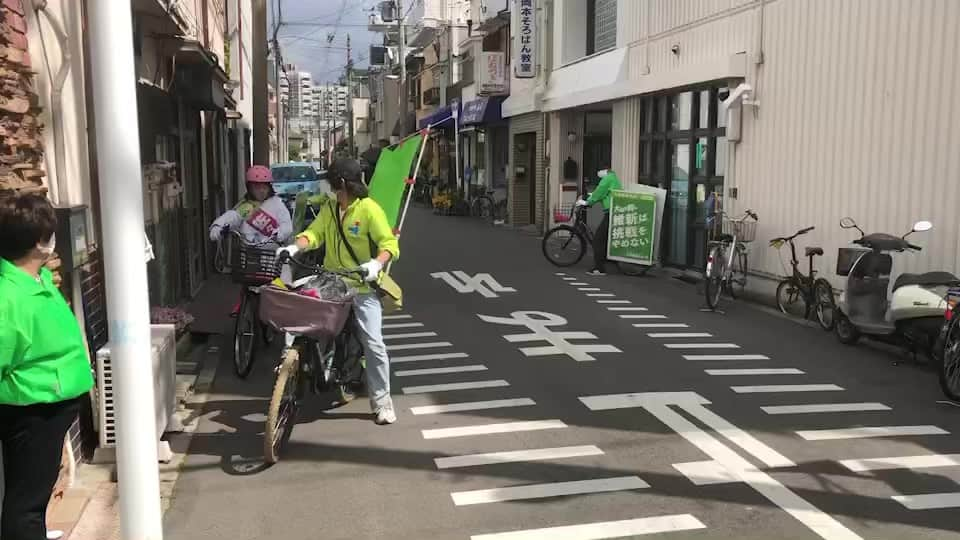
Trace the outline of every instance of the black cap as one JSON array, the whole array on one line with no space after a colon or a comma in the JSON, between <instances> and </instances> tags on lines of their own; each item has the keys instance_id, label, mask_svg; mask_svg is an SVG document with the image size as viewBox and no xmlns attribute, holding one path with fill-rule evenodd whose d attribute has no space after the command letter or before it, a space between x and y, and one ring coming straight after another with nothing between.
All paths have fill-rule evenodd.
<instances>
[{"instance_id":1,"label":"black cap","mask_svg":"<svg viewBox=\"0 0 960 540\"><path fill-rule=\"evenodd\" d=\"M363 169L361 165L357 160L349 158L339 158L330 167L328 171L329 178L337 179L342 179L348 182L353 182L362 183L362 177Z\"/></svg>"}]
</instances>

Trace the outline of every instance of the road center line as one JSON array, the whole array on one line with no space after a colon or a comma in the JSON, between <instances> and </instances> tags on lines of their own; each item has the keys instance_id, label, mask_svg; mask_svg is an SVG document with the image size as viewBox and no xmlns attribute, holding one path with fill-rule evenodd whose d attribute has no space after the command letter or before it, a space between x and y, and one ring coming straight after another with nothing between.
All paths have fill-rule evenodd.
<instances>
[{"instance_id":1,"label":"road center line","mask_svg":"<svg viewBox=\"0 0 960 540\"><path fill-rule=\"evenodd\" d=\"M560 540L602 540L632 536L702 529L707 527L691 514L681 514L619 521L603 522L499 533L478 535L471 536L471 540L539 540L543 539Z\"/></svg>"},{"instance_id":2,"label":"road center line","mask_svg":"<svg viewBox=\"0 0 960 540\"><path fill-rule=\"evenodd\" d=\"M458 403L412 407L411 412L415 415L424 415L471 411L513 407L530 406L536 405L533 399L525 398L518 398L516 399L511 399Z\"/></svg>"},{"instance_id":3,"label":"road center line","mask_svg":"<svg viewBox=\"0 0 960 540\"><path fill-rule=\"evenodd\" d=\"M568 426L560 420L544 420L540 421L523 421L456 427L422 430L423 439L436 439L507 433L534 431L553 429L562 429Z\"/></svg>"},{"instance_id":4,"label":"road center line","mask_svg":"<svg viewBox=\"0 0 960 540\"><path fill-rule=\"evenodd\" d=\"M603 455L605 453L601 449L593 445L574 446L488 453L435 458L435 463L438 469L458 468L493 464L563 459L579 457Z\"/></svg>"},{"instance_id":5,"label":"road center line","mask_svg":"<svg viewBox=\"0 0 960 540\"><path fill-rule=\"evenodd\" d=\"M625 476L621 477L526 485L451 493L455 506L461 506L520 500L525 500L593 493L619 491L650 488L648 484L636 476Z\"/></svg>"}]
</instances>

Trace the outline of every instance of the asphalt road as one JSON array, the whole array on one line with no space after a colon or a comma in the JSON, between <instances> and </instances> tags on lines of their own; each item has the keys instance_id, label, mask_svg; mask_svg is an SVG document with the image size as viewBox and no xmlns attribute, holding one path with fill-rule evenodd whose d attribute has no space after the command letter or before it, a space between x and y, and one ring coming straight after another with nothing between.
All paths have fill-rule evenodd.
<instances>
[{"instance_id":1,"label":"asphalt road","mask_svg":"<svg viewBox=\"0 0 960 540\"><path fill-rule=\"evenodd\" d=\"M732 303L723 315L703 312L696 288L667 277L585 276L586 265L559 274L541 256L539 239L461 218L440 217L412 210L396 274L405 291L405 311L387 322L399 424L381 427L372 423L365 399L328 412L313 398L295 429L282 462L266 469L260 460L265 403L273 379L265 358L247 381L237 381L228 363L222 362L165 521L168 539L462 539L493 540L638 538L661 534L667 538L810 539L957 539L960 532L960 409L942 403L934 374L921 366L892 363L903 358L869 347L844 347L834 336L744 304ZM474 279L459 291L438 273Z\"/></svg>"}]
</instances>

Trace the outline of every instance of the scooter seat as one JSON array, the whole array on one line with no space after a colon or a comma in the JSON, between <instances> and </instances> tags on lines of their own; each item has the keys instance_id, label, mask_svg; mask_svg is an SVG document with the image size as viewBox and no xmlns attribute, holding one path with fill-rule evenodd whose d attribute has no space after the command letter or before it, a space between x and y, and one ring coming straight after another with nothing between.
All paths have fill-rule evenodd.
<instances>
[{"instance_id":1,"label":"scooter seat","mask_svg":"<svg viewBox=\"0 0 960 540\"><path fill-rule=\"evenodd\" d=\"M805 253L807 257L814 256L820 256L824 255L824 250L820 247L805 247Z\"/></svg>"},{"instance_id":2,"label":"scooter seat","mask_svg":"<svg viewBox=\"0 0 960 540\"><path fill-rule=\"evenodd\" d=\"M895 281L893 291L902 287L914 285L928 286L947 285L952 285L960 281L956 276L948 272L942 271L935 271L919 274L903 273Z\"/></svg>"}]
</instances>

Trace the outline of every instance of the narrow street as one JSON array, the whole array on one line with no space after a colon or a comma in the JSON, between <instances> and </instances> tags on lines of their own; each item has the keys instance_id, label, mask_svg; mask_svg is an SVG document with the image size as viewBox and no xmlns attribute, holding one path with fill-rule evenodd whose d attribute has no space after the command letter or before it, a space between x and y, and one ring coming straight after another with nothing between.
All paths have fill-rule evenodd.
<instances>
[{"instance_id":1,"label":"narrow street","mask_svg":"<svg viewBox=\"0 0 960 540\"><path fill-rule=\"evenodd\" d=\"M395 274L405 293L405 310L385 322L399 423L376 427L364 398L329 412L311 395L281 462L267 469L261 463L263 422L272 383L271 360L261 357L248 381L237 380L228 361L221 362L164 523L171 540L295 538L447 540L598 539L662 534L667 538L946 540L956 538L960 530L955 508L960 505L960 409L942 403L934 372L871 346L844 347L830 334L780 318L742 302L729 303L725 315L704 312L695 287L667 277L585 276L586 262L563 272L544 261L538 238L463 218L438 217L415 207L410 213Z\"/></svg>"}]
</instances>

